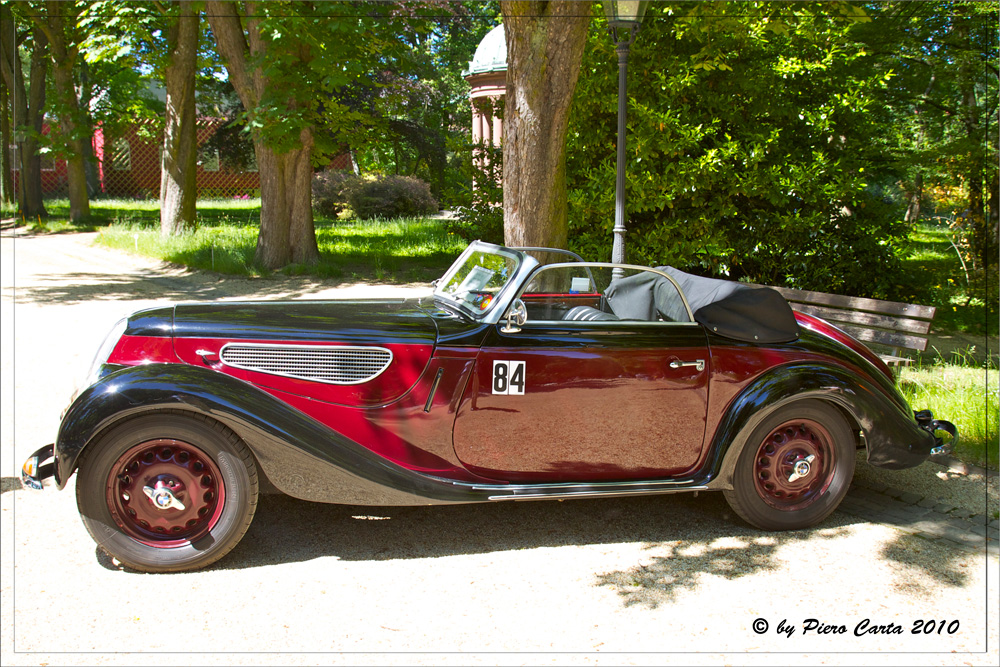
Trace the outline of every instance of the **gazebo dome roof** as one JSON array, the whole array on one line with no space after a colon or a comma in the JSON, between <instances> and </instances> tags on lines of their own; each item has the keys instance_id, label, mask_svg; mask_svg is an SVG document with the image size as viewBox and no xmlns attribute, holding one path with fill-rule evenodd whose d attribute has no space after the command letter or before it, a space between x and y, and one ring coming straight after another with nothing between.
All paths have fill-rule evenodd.
<instances>
[{"instance_id":1,"label":"gazebo dome roof","mask_svg":"<svg viewBox=\"0 0 1000 667\"><path fill-rule=\"evenodd\" d=\"M469 64L469 69L465 76L470 75L504 71L507 69L507 51L504 28L502 23L490 31L483 39L478 46L473 59Z\"/></svg>"}]
</instances>

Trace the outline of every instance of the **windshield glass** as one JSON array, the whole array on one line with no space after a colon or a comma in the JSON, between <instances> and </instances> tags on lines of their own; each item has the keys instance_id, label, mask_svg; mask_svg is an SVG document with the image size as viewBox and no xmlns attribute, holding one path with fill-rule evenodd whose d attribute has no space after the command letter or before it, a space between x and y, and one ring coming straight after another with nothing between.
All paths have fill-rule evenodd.
<instances>
[{"instance_id":1,"label":"windshield glass","mask_svg":"<svg viewBox=\"0 0 1000 667\"><path fill-rule=\"evenodd\" d=\"M489 311L498 295L507 286L519 267L521 259L518 254L493 246L482 244L475 244L467 249L452 266L441 280L434 294L475 317L479 317Z\"/></svg>"}]
</instances>

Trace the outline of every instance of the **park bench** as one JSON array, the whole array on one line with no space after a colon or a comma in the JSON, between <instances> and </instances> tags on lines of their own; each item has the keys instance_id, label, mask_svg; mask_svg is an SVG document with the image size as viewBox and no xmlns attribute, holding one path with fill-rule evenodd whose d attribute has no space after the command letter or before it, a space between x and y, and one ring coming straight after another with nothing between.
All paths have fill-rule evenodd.
<instances>
[{"instance_id":1,"label":"park bench","mask_svg":"<svg viewBox=\"0 0 1000 667\"><path fill-rule=\"evenodd\" d=\"M927 346L927 335L936 311L935 307L779 287L771 287L783 295L793 309L828 321L868 345L890 366L910 365L913 359L901 355L902 350L924 351Z\"/></svg>"}]
</instances>

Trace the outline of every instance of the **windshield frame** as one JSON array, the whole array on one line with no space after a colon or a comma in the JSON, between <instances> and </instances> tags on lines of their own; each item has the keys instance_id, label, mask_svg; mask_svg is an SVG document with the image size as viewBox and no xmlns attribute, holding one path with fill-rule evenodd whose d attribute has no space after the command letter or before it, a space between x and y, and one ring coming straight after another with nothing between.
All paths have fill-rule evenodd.
<instances>
[{"instance_id":1,"label":"windshield frame","mask_svg":"<svg viewBox=\"0 0 1000 667\"><path fill-rule=\"evenodd\" d=\"M474 320L492 324L499 322L502 315L526 278L538 264L537 260L521 251L477 240L469 245L437 283L433 295L434 299ZM485 310L473 309L468 302L454 298L450 293L445 293L443 289L466 263L471 255L478 252L497 255L514 260L516 264L507 281L495 295Z\"/></svg>"}]
</instances>

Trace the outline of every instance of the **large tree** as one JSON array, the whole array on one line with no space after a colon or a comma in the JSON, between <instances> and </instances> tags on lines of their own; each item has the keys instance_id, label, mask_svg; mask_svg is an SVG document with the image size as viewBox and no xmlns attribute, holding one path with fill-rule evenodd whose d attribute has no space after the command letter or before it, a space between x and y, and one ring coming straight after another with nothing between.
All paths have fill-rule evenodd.
<instances>
[{"instance_id":1,"label":"large tree","mask_svg":"<svg viewBox=\"0 0 1000 667\"><path fill-rule=\"evenodd\" d=\"M47 216L42 196L41 179L41 157L39 153L40 139L42 134L46 92L46 77L48 66L48 40L40 28L31 26L30 20L25 17L15 17L10 5L0 5L0 41L3 45L0 60L0 68L12 111L19 173L18 204L23 217L29 219ZM29 85L25 85L18 48L21 44L30 45Z\"/></svg>"},{"instance_id":2,"label":"large tree","mask_svg":"<svg viewBox=\"0 0 1000 667\"><path fill-rule=\"evenodd\" d=\"M523 1L505 0L501 3L507 47L507 77L503 137L504 236L506 244L525 246L566 247L568 234L566 175L566 142L571 105L578 78L591 17L590 4L564 0L542 1Z\"/></svg>"},{"instance_id":3,"label":"large tree","mask_svg":"<svg viewBox=\"0 0 1000 667\"><path fill-rule=\"evenodd\" d=\"M176 10L166 17L166 33L168 49L168 62L164 70L166 104L162 159L161 164L160 212L161 233L165 235L177 234L185 229L193 229L195 225L197 190L196 178L197 158L197 145L195 91L197 61L200 30L200 4L185 0L176 4Z\"/></svg>"},{"instance_id":4,"label":"large tree","mask_svg":"<svg viewBox=\"0 0 1000 667\"><path fill-rule=\"evenodd\" d=\"M341 151L361 134L358 126L370 126L370 115L343 102L345 88L377 81L382 72L397 70L396 63L408 59L413 48L427 29L427 12L423 5L370 2L256 2L210 1L205 11L231 82L245 110L246 125L253 140L261 187L261 222L255 261L271 269L293 263L312 263L319 259L311 206L311 180L314 161L321 164L326 157Z\"/></svg>"},{"instance_id":5,"label":"large tree","mask_svg":"<svg viewBox=\"0 0 1000 667\"><path fill-rule=\"evenodd\" d=\"M304 115L310 100L301 98L312 91L287 87L281 76L274 73L280 66L307 71L315 55L309 42L295 39L296 26L291 22L270 33L262 26L277 8L258 2L245 3L208 1L207 15L230 79L250 118L261 187L261 223L255 259L265 267L275 269L291 263L316 263L318 255L311 205L313 123ZM282 137L269 136L268 129L273 132L274 114L280 114L287 125Z\"/></svg>"},{"instance_id":6,"label":"large tree","mask_svg":"<svg viewBox=\"0 0 1000 667\"><path fill-rule=\"evenodd\" d=\"M102 125L106 137L120 136L126 128L141 119L146 129L162 128L161 149L160 217L162 234L171 235L195 228L196 223L197 117L195 99L199 60L202 50L201 11L203 3L190 0L168 3L123 3L116 0L96 0L89 5L80 23L88 35L85 45L86 61L92 74L90 80L101 84L100 94L94 105L95 121ZM161 104L148 93L149 79L162 82L166 100Z\"/></svg>"},{"instance_id":7,"label":"large tree","mask_svg":"<svg viewBox=\"0 0 1000 667\"><path fill-rule=\"evenodd\" d=\"M90 211L85 162L86 151L84 146L88 124L87 110L81 109L78 102L75 77L82 38L78 23L82 5L77 2L56 2L49 0L32 15L35 23L48 39L52 61L55 98L54 109L59 120L61 137L65 147L63 153L67 162L67 176L71 221L77 221L89 216Z\"/></svg>"},{"instance_id":8,"label":"large tree","mask_svg":"<svg viewBox=\"0 0 1000 667\"><path fill-rule=\"evenodd\" d=\"M12 171L12 156L10 147L13 143L12 127L7 87L2 77L0 77L0 203L9 204L14 203Z\"/></svg>"}]
</instances>

